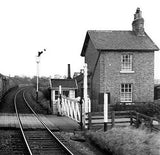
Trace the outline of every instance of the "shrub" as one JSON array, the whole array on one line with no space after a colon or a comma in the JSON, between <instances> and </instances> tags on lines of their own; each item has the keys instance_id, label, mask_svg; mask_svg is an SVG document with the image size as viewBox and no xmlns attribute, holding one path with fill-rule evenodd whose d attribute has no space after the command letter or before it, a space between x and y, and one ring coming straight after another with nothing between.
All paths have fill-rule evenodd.
<instances>
[{"instance_id":1,"label":"shrub","mask_svg":"<svg viewBox=\"0 0 160 155\"><path fill-rule=\"evenodd\" d=\"M43 93L43 97L47 99L48 100L50 100L51 96L51 93L49 88L45 88L41 87L38 89Z\"/></svg>"},{"instance_id":2,"label":"shrub","mask_svg":"<svg viewBox=\"0 0 160 155\"><path fill-rule=\"evenodd\" d=\"M48 100L45 96L44 92L48 92L49 90L42 88L40 88L38 93L38 97L39 103L43 109L47 111L48 114L51 114L52 112L50 105L50 100ZM31 93L31 95L32 99L36 101L36 89L33 89Z\"/></svg>"},{"instance_id":3,"label":"shrub","mask_svg":"<svg viewBox=\"0 0 160 155\"><path fill-rule=\"evenodd\" d=\"M121 104L117 103L117 104L110 105L110 108L115 111L126 111L131 110L136 111L143 114L151 117L155 117L160 118L160 101L158 100L153 103L137 103L129 105Z\"/></svg>"},{"instance_id":4,"label":"shrub","mask_svg":"<svg viewBox=\"0 0 160 155\"><path fill-rule=\"evenodd\" d=\"M145 130L139 129L134 129L130 127L125 127L127 128L114 128L105 132L88 132L87 135L88 138L102 149L113 153L113 155L159 155L160 153L160 133L150 133Z\"/></svg>"}]
</instances>

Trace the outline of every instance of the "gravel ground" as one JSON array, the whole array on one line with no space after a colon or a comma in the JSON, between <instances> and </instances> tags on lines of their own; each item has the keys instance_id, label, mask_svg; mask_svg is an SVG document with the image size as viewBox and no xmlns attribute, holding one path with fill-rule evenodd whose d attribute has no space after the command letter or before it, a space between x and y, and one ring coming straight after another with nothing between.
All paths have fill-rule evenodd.
<instances>
[{"instance_id":1,"label":"gravel ground","mask_svg":"<svg viewBox=\"0 0 160 155\"><path fill-rule=\"evenodd\" d=\"M86 142L81 142L73 140L71 140L71 136L72 137L79 135L77 136L83 137L83 133L81 132L75 133L75 136L73 132L60 132L57 134L60 134L71 146L73 148L78 152L83 155L103 155L106 153L103 153L100 151L94 146L90 144L88 140L84 141ZM15 130L8 130L0 129L0 155L12 155L10 154L14 155L14 152L12 146L12 137L16 135L17 135L17 131Z\"/></svg>"},{"instance_id":2,"label":"gravel ground","mask_svg":"<svg viewBox=\"0 0 160 155\"><path fill-rule=\"evenodd\" d=\"M22 143L22 139L17 138L19 137L19 133L15 130L7 130L1 129L0 132L0 155L16 155L14 154L20 155L20 154L22 155L24 151L26 148L23 142Z\"/></svg>"},{"instance_id":3,"label":"gravel ground","mask_svg":"<svg viewBox=\"0 0 160 155\"><path fill-rule=\"evenodd\" d=\"M10 144L11 142L11 135L14 133L11 131L0 130L0 152L6 150L8 150L8 154L11 150Z\"/></svg>"},{"instance_id":4,"label":"gravel ground","mask_svg":"<svg viewBox=\"0 0 160 155\"><path fill-rule=\"evenodd\" d=\"M75 132L77 133L69 132L62 132L60 133L63 138L75 149L83 155L107 155L106 153L101 151L95 146L90 143L89 140L85 139L85 137L84 136L84 132ZM72 140L73 138L76 139L77 139L77 140ZM84 138L85 140L86 141L82 142L83 140ZM79 139L81 141L77 141Z\"/></svg>"}]
</instances>

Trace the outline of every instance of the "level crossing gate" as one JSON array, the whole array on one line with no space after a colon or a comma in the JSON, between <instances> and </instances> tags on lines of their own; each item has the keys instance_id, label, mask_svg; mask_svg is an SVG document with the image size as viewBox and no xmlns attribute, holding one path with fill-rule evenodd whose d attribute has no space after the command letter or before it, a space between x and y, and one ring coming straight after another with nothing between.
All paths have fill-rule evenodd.
<instances>
[{"instance_id":1,"label":"level crossing gate","mask_svg":"<svg viewBox=\"0 0 160 155\"><path fill-rule=\"evenodd\" d=\"M82 106L79 101L78 101L75 99L70 99L64 96L61 96L61 98L58 98L57 106L58 110L58 114L63 116L63 115L67 116L76 121L79 123L81 122L81 106Z\"/></svg>"},{"instance_id":2,"label":"level crossing gate","mask_svg":"<svg viewBox=\"0 0 160 155\"><path fill-rule=\"evenodd\" d=\"M57 106L58 114L60 115L69 117L74 120L78 122L81 126L82 127L83 125L86 129L87 127L88 120L88 115L90 111L91 113L91 102L88 96L87 88L88 90L87 81L87 64L85 64L84 67L83 88L84 88L83 93L84 94L82 98L80 99L71 99L66 97L62 95L61 94L61 86L59 86L59 97L57 101Z\"/></svg>"}]
</instances>

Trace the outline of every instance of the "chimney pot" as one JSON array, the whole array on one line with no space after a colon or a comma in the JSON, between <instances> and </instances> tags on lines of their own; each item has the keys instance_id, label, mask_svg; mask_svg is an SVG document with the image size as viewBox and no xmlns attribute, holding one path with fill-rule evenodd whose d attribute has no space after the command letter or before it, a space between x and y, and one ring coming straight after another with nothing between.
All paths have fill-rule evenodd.
<instances>
[{"instance_id":1,"label":"chimney pot","mask_svg":"<svg viewBox=\"0 0 160 155\"><path fill-rule=\"evenodd\" d=\"M68 64L68 75L67 79L71 79L71 73L70 68L70 64Z\"/></svg>"},{"instance_id":2,"label":"chimney pot","mask_svg":"<svg viewBox=\"0 0 160 155\"><path fill-rule=\"evenodd\" d=\"M144 20L142 16L142 12L141 12L140 8L137 8L136 13L134 15L134 21L132 23L132 29L135 33L137 36L144 36Z\"/></svg>"}]
</instances>

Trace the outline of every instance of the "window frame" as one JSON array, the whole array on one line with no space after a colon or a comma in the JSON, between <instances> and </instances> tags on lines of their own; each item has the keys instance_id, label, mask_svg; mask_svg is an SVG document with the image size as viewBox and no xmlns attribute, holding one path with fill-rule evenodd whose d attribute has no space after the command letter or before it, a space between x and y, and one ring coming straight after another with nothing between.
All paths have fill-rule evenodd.
<instances>
[{"instance_id":1,"label":"window frame","mask_svg":"<svg viewBox=\"0 0 160 155\"><path fill-rule=\"evenodd\" d=\"M129 53L130 54L122 54L121 57L121 68L120 72L123 73L134 73L133 68L133 55Z\"/></svg>"},{"instance_id":2,"label":"window frame","mask_svg":"<svg viewBox=\"0 0 160 155\"><path fill-rule=\"evenodd\" d=\"M121 83L120 88L120 102L132 102L133 100L133 84L131 83ZM123 88L122 86L123 84Z\"/></svg>"},{"instance_id":3,"label":"window frame","mask_svg":"<svg viewBox=\"0 0 160 155\"><path fill-rule=\"evenodd\" d=\"M55 90L55 99L56 101L59 97L59 91L57 90Z\"/></svg>"},{"instance_id":4,"label":"window frame","mask_svg":"<svg viewBox=\"0 0 160 155\"><path fill-rule=\"evenodd\" d=\"M62 93L65 97L69 97L70 91L68 90L63 90Z\"/></svg>"}]
</instances>

